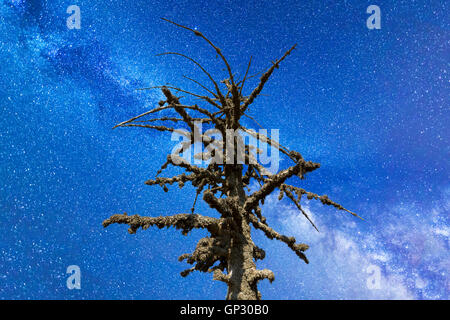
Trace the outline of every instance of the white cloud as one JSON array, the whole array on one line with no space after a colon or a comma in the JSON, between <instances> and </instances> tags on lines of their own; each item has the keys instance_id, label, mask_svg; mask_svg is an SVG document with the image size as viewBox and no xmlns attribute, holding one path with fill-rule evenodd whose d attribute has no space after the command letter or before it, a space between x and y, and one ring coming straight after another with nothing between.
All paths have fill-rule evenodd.
<instances>
[{"instance_id":1,"label":"white cloud","mask_svg":"<svg viewBox=\"0 0 450 320\"><path fill-rule=\"evenodd\" d=\"M335 299L449 299L448 271L450 270L450 258L448 254L449 228L446 224L448 216L448 198L446 197L431 210L432 215L412 206L399 205L388 212L383 211L383 219L365 224L353 222L339 224L340 221L331 226L324 217L326 209L312 202L303 208L319 228L320 232L315 232L309 223L294 206L278 202L275 196L270 196L263 210L270 223L278 224L283 234L295 236L297 240L311 245L307 253L312 264L302 269L302 273L294 272L292 276L292 298ZM379 289L371 289L367 282L372 278L374 269L380 270ZM285 265L297 268L294 254ZM274 253L268 253L269 260ZM373 270L369 274L366 270Z\"/></svg>"}]
</instances>

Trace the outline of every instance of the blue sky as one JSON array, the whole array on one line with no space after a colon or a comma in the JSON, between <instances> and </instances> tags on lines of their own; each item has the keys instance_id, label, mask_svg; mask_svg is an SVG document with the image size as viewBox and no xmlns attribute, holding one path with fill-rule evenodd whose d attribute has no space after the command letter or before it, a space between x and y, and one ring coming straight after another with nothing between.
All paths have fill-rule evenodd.
<instances>
[{"instance_id":1,"label":"blue sky","mask_svg":"<svg viewBox=\"0 0 450 320\"><path fill-rule=\"evenodd\" d=\"M308 190L329 196L365 218L365 222L312 202L306 206L319 228L320 234L310 227L288 202L269 200L262 210L274 227L310 245L307 266L281 243L271 242L255 231L254 240L267 251L267 258L257 266L273 269L276 279L272 284L264 282L259 287L265 299L448 299L450 289L449 222L450 196L449 169L449 11L444 1L166 1L44 1L2 0L0 8L0 124L0 213L0 299L223 299L227 288L207 274L193 274L184 279L178 274L188 266L177 261L177 256L193 250L203 231L195 231L186 238L174 230L149 230L129 236L124 226L101 227L101 222L112 214L125 211L148 216L189 212L194 190L173 188L166 194L160 188L146 186L143 182L153 176L174 146L168 135L135 129L110 130L113 125L154 106L160 98L159 92L133 90L139 87L172 83L194 89L181 75L201 77L193 66L173 57L156 57L157 52L178 51L195 57L216 75L226 77L210 49L197 38L158 19L164 17L201 30L218 45L241 77L252 54L254 71L263 70L295 42L299 46L275 73L250 113L263 127L280 129L281 143L302 153L306 159L320 162L322 167L300 183ZM66 289L66 267L79 264L82 274L82 290ZM366 29L367 7L373 3L381 7L381 30ZM68 30L66 8L74 3L81 8L81 30ZM381 271L380 289L368 289L367 282L371 265ZM201 213L214 214L202 204L196 209Z\"/></svg>"}]
</instances>

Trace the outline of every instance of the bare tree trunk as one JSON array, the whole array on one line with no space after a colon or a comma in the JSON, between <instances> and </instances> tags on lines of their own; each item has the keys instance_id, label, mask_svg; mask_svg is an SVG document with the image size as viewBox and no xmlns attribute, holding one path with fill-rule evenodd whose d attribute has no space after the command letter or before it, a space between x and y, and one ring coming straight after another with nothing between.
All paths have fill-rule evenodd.
<instances>
[{"instance_id":1,"label":"bare tree trunk","mask_svg":"<svg viewBox=\"0 0 450 320\"><path fill-rule=\"evenodd\" d=\"M250 226L243 220L241 224L238 237L232 237L233 242L231 246L228 268L230 277L228 284L228 290L226 298L228 300L260 300L260 295L258 291L256 282L252 278L256 268L256 266L253 260L253 248L254 246L250 234Z\"/></svg>"},{"instance_id":2,"label":"bare tree trunk","mask_svg":"<svg viewBox=\"0 0 450 320\"><path fill-rule=\"evenodd\" d=\"M232 235L231 240L228 262L228 276L229 274L228 290L226 300L259 300L260 296L257 288L257 284L253 277L256 267L253 254L254 244L251 238L251 229L243 207L246 197L242 181L242 165L236 165L228 165L226 169L227 182L230 187L230 192L229 196L236 199L235 204L238 209L233 216L235 222L236 232Z\"/></svg>"}]
</instances>

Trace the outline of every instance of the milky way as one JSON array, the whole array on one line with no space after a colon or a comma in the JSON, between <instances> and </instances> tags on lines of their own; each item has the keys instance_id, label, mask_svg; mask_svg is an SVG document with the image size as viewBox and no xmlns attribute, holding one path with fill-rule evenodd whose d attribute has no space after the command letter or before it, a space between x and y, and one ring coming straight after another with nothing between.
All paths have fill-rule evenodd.
<instances>
[{"instance_id":1,"label":"milky way","mask_svg":"<svg viewBox=\"0 0 450 320\"><path fill-rule=\"evenodd\" d=\"M173 83L197 91L182 75L199 77L196 67L176 57L156 57L163 51L178 51L194 57L216 76L225 78L224 70L209 47L195 37L160 20L163 16L202 31L220 47L240 76L244 75L249 57L253 56L253 73L263 70L296 42L298 47L276 72L250 113L264 128L279 128L281 144L301 152L306 159L321 163L321 168L300 183L313 192L327 195L365 218L365 222L313 203L307 207L321 232L317 233L287 202L268 201L262 210L272 224L310 246L310 265L305 265L284 247L255 234L256 243L267 250L267 258L259 264L275 271L276 281L260 284L264 299L449 299L449 272L450 202L449 161L449 11L444 1L376 1L381 10L381 30L368 30L366 9L373 1L150 1L76 1L81 10L81 29L67 29L69 1L3 0L0 7L0 97L1 105L0 156L2 184L0 188L0 298L115 299L224 299L226 288L207 274L193 274L184 280L178 273L187 268L176 257L193 249L202 231L185 238L174 230L149 230L130 236L122 225L103 229L101 222L112 214L125 211L147 216L188 212L192 204L193 189L173 189L166 193L143 184L156 173L175 143L167 135L131 129L111 129L113 125L154 106L161 97L158 91L135 91L141 87ZM81 290L68 290L66 267L77 264L82 271ZM380 286L372 289L368 283L374 269L380 271ZM196 210L206 214L215 214L203 204ZM256 77L248 86L258 84ZM248 127L256 126L248 119Z\"/></svg>"}]
</instances>

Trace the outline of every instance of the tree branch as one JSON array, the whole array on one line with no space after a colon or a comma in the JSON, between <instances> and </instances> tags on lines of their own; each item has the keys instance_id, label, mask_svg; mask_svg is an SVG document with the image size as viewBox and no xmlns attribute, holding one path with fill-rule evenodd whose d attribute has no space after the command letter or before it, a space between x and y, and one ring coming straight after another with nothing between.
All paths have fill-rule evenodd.
<instances>
[{"instance_id":1,"label":"tree branch","mask_svg":"<svg viewBox=\"0 0 450 320\"><path fill-rule=\"evenodd\" d=\"M256 283L259 281L264 279L268 279L271 284L275 279L274 273L270 270L268 269L264 269L262 270L255 270L253 274L251 276L251 280L249 280Z\"/></svg>"},{"instance_id":2,"label":"tree branch","mask_svg":"<svg viewBox=\"0 0 450 320\"><path fill-rule=\"evenodd\" d=\"M200 32L196 30L194 30L190 28L176 23L165 18L161 18L163 20L170 23L182 28L190 31L196 35L204 39L210 46L214 48L216 52L221 58L225 64L229 74L231 80L234 86L234 80L230 65L226 59L223 55L221 51L221 49L216 46L206 37Z\"/></svg>"},{"instance_id":3,"label":"tree branch","mask_svg":"<svg viewBox=\"0 0 450 320\"><path fill-rule=\"evenodd\" d=\"M304 189L292 186L293 185L282 184L280 188L289 189L297 193L298 199L298 203L300 200L302 195L306 194L308 200L314 199L319 200L325 205L333 206L339 210L345 211L362 220L364 220L364 219L355 213L345 208L341 205L329 199L327 195L324 195L320 196L317 194L304 190Z\"/></svg>"},{"instance_id":4,"label":"tree branch","mask_svg":"<svg viewBox=\"0 0 450 320\"><path fill-rule=\"evenodd\" d=\"M202 65L193 59L183 54L175 52L165 52L167 53L162 53L157 55L157 56L168 55L177 55L185 58L189 60L195 64L206 74L213 84L216 90L218 96L224 108L225 107L227 106L226 101L220 90L220 89L217 83L214 79L206 70Z\"/></svg>"},{"instance_id":5,"label":"tree branch","mask_svg":"<svg viewBox=\"0 0 450 320\"><path fill-rule=\"evenodd\" d=\"M113 214L110 218L103 221L103 226L107 227L112 224L127 224L131 227L127 230L130 234L134 234L140 227L144 230L154 225L161 229L161 228L174 226L177 229L181 229L183 235L187 235L192 229L199 229L201 228L206 229L212 233L217 232L221 219L203 216L196 214L178 214L170 216L148 217L142 217L138 215L128 216L126 212L122 214Z\"/></svg>"},{"instance_id":6,"label":"tree branch","mask_svg":"<svg viewBox=\"0 0 450 320\"><path fill-rule=\"evenodd\" d=\"M266 179L267 182L257 191L255 192L245 201L244 208L247 212L251 210L258 205L259 201L263 201L274 189L284 183L285 180L294 175L307 172L312 171L320 167L320 164L309 161L307 162L301 159L297 164L286 169L282 171L275 175L270 176L270 179Z\"/></svg>"},{"instance_id":7,"label":"tree branch","mask_svg":"<svg viewBox=\"0 0 450 320\"><path fill-rule=\"evenodd\" d=\"M308 215L303 209L300 204L299 201L296 200L292 194L289 189L284 188L283 190L288 197L288 198L292 200L296 206L302 213L306 218L318 232L319 232L318 228L316 226L313 221L312 221Z\"/></svg>"},{"instance_id":8,"label":"tree branch","mask_svg":"<svg viewBox=\"0 0 450 320\"><path fill-rule=\"evenodd\" d=\"M241 109L243 114L243 112L245 112L249 105L253 103L254 99L259 95L264 87L265 83L267 82L274 70L274 69L279 67L279 63L283 61L296 47L296 44L290 48L282 57L275 62L273 64L261 77L260 82L250 95L248 99L245 102Z\"/></svg>"},{"instance_id":9,"label":"tree branch","mask_svg":"<svg viewBox=\"0 0 450 320\"><path fill-rule=\"evenodd\" d=\"M270 239L276 239L283 242L287 244L289 248L293 250L304 262L308 264L309 262L307 258L303 252L307 250L309 246L305 244L297 244L294 237L289 237L280 234L271 228L267 225L260 222L257 218L253 216L249 216L250 221L256 229L263 231L266 236Z\"/></svg>"}]
</instances>

